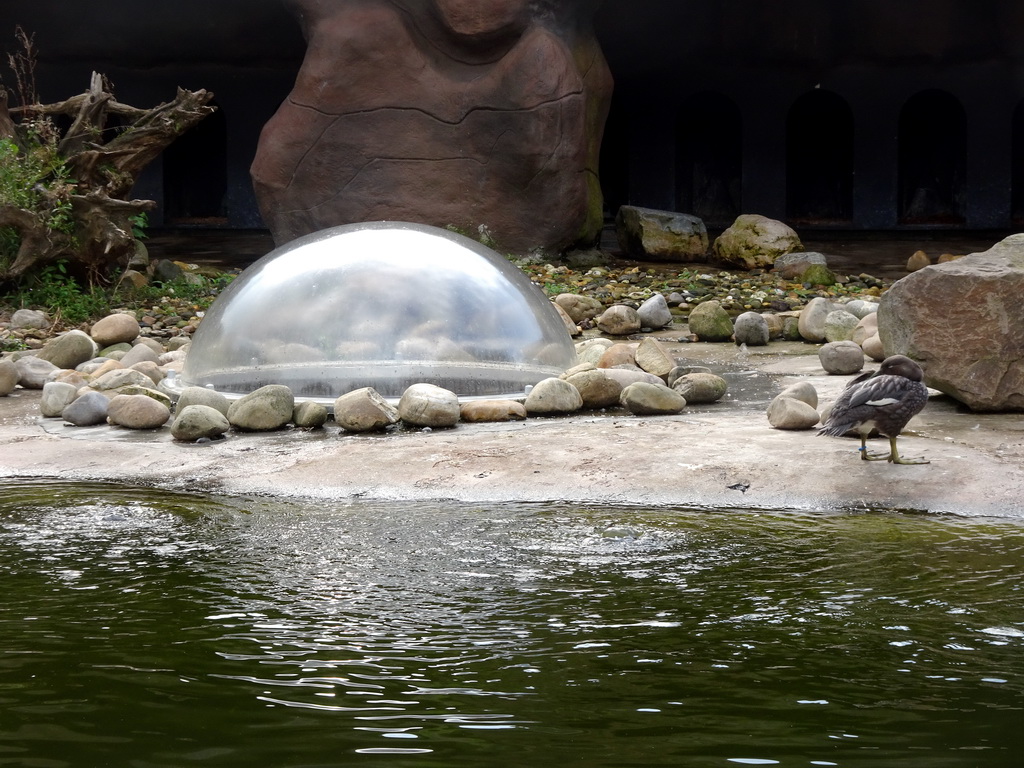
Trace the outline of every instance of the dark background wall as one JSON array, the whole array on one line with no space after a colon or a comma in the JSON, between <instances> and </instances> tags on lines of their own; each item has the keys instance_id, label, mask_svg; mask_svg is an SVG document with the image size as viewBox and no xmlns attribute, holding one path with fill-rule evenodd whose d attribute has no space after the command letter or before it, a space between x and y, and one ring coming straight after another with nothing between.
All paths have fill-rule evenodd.
<instances>
[{"instance_id":1,"label":"dark background wall","mask_svg":"<svg viewBox=\"0 0 1024 768\"><path fill-rule=\"evenodd\" d=\"M602 153L602 178L609 215L624 203L695 212L713 226L726 224L740 212L759 212L805 227L871 229L932 227L998 229L1024 226L1024 5L1017 0L900 0L790 0L783 4L750 0L606 0L594 20L617 86ZM85 89L92 69L108 74L121 101L145 107L170 99L176 86L213 90L220 113L174 147L143 178L136 193L162 203L154 225L261 227L247 172L261 128L288 92L304 50L298 25L279 0L191 0L142 4L119 0L70 3L63 0L4 0L0 13L0 47L13 51L15 23L35 34L40 56L38 83L43 99L53 102Z\"/></svg>"},{"instance_id":2,"label":"dark background wall","mask_svg":"<svg viewBox=\"0 0 1024 768\"><path fill-rule=\"evenodd\" d=\"M603 171L611 203L628 201L658 207L691 208L708 219L720 221L741 210L819 226L878 228L933 226L1000 228L1024 221L1024 171L1024 4L1012 2L969 3L955 0L845 1L799 0L770 4L735 0L647 4L626 14L616 2L605 3L597 21L618 88Z\"/></svg>"},{"instance_id":3,"label":"dark background wall","mask_svg":"<svg viewBox=\"0 0 1024 768\"><path fill-rule=\"evenodd\" d=\"M83 3L60 0L4 0L0 6L0 49L15 51L14 33L16 24L34 36L39 55L38 88L43 101L57 101L85 90L92 70L104 73L112 82L117 100L139 107L150 107L173 98L176 87L212 90L219 112L215 118L206 120L149 168L135 189L136 196L157 200L161 208L149 218L152 225L228 226L238 228L262 228L249 174L260 131L290 90L305 48L298 24L279 0L176 0L172 2L137 3L126 0L93 0ZM0 69L6 85L13 88L13 80L6 69Z\"/></svg>"}]
</instances>

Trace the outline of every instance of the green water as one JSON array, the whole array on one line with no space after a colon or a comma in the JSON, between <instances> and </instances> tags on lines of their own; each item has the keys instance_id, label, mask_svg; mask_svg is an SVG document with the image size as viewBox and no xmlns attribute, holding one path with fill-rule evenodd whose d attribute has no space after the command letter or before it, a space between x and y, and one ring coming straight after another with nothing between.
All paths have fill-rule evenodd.
<instances>
[{"instance_id":1,"label":"green water","mask_svg":"<svg viewBox=\"0 0 1024 768\"><path fill-rule=\"evenodd\" d=\"M1017 766L1024 760L1024 524L869 513L834 515L518 506L299 504L167 494L105 486L33 485L0 484L0 766L260 767L693 766Z\"/></svg>"}]
</instances>

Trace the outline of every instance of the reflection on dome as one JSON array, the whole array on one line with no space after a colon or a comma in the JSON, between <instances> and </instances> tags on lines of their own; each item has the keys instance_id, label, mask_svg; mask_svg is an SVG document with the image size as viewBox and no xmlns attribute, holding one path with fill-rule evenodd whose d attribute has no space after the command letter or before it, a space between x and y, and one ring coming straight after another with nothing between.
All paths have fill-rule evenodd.
<instances>
[{"instance_id":1,"label":"reflection on dome","mask_svg":"<svg viewBox=\"0 0 1024 768\"><path fill-rule=\"evenodd\" d=\"M209 386L230 396L244 394L268 384L287 384L297 397L329 399L368 385L386 397L399 397L408 385L425 381L449 389L462 397L521 396L527 386L560 373L576 362L575 348L561 318L544 294L501 255L466 237L427 225L381 222L341 226L305 236L271 252L242 273L214 302L196 333L176 387Z\"/></svg>"}]
</instances>

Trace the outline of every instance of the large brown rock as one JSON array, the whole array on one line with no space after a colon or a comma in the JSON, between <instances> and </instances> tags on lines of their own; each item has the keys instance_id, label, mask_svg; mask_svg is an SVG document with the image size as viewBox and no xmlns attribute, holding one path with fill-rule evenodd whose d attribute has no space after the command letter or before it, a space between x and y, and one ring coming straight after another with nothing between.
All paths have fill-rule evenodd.
<instances>
[{"instance_id":1,"label":"large brown rock","mask_svg":"<svg viewBox=\"0 0 1024 768\"><path fill-rule=\"evenodd\" d=\"M1024 282L1024 234L1014 234L987 251L949 262L925 267L894 283L881 299L878 314L879 333L886 355L904 354L919 362L924 370L926 384L949 395L978 411L1024 411Z\"/></svg>"},{"instance_id":2,"label":"large brown rock","mask_svg":"<svg viewBox=\"0 0 1024 768\"><path fill-rule=\"evenodd\" d=\"M590 26L595 0L491 0L294 0L290 3L303 25L309 48L292 92L263 130L252 173L262 215L278 244L325 227L366 220L405 220L461 229L503 250L522 252L537 247L556 250L597 240L602 224L602 200L597 172L600 143L612 87L611 75Z\"/></svg>"}]
</instances>

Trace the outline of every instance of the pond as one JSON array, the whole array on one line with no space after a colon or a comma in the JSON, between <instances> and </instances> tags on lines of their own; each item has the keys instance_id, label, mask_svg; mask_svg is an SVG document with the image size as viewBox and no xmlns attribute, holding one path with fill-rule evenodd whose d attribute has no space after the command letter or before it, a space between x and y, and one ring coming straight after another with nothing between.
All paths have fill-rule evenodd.
<instances>
[{"instance_id":1,"label":"pond","mask_svg":"<svg viewBox=\"0 0 1024 768\"><path fill-rule=\"evenodd\" d=\"M1015 522L887 513L813 514L763 511L350 503L317 504L179 494L104 485L0 483L0 766L295 766L594 766L999 766L1016 764L1024 748L1024 526Z\"/></svg>"}]
</instances>

